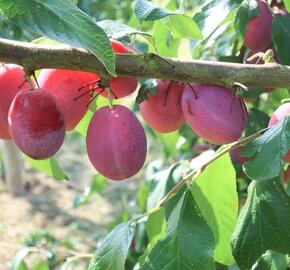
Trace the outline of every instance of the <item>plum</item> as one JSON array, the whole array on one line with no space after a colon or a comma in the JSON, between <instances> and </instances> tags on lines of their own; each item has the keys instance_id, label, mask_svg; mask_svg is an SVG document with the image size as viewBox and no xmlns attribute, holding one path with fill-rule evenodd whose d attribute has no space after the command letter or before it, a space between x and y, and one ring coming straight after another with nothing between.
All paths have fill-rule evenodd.
<instances>
[{"instance_id":1,"label":"plum","mask_svg":"<svg viewBox=\"0 0 290 270\"><path fill-rule=\"evenodd\" d=\"M286 116L290 115L290 103L288 102L289 103L285 103L278 107L273 114L270 119L268 126L270 126L274 125L280 121ZM287 154L283 158L286 163L290 163L290 149Z\"/></svg>"},{"instance_id":2,"label":"plum","mask_svg":"<svg viewBox=\"0 0 290 270\"><path fill-rule=\"evenodd\" d=\"M15 97L9 109L8 120L10 133L13 139L22 152L34 159L46 159L54 155L59 149L64 141L65 133L65 125L63 113L55 98L47 91L38 87L37 89L25 89L20 91Z\"/></svg>"},{"instance_id":3,"label":"plum","mask_svg":"<svg viewBox=\"0 0 290 270\"><path fill-rule=\"evenodd\" d=\"M77 91L84 85L91 82L99 79L99 76L97 74L85 72L71 70L59 69L43 69L40 73L37 80L38 80L39 86L45 89L51 93L57 100L63 111L65 120L66 131L70 131L73 130L83 117L87 111L89 102L91 98L89 93L76 100L76 97L80 96L81 93L89 90L90 89L85 87L81 92Z\"/></svg>"},{"instance_id":4,"label":"plum","mask_svg":"<svg viewBox=\"0 0 290 270\"><path fill-rule=\"evenodd\" d=\"M272 14L266 2L262 0L256 0L258 7L259 11L259 15L251 20L248 25L246 31L244 35L244 43L245 47L256 51L262 51L266 49L270 44L272 40Z\"/></svg>"},{"instance_id":5,"label":"plum","mask_svg":"<svg viewBox=\"0 0 290 270\"><path fill-rule=\"evenodd\" d=\"M286 184L290 181L290 167L289 167L284 171L283 172L283 179Z\"/></svg>"},{"instance_id":6,"label":"plum","mask_svg":"<svg viewBox=\"0 0 290 270\"><path fill-rule=\"evenodd\" d=\"M24 83L25 79L25 75L24 71L22 67L14 64L4 64L0 66L0 139L8 140L12 138L9 132L8 119L8 114L9 108L14 98L18 92L22 89L29 88L28 83Z\"/></svg>"},{"instance_id":7,"label":"plum","mask_svg":"<svg viewBox=\"0 0 290 270\"><path fill-rule=\"evenodd\" d=\"M157 95L153 95L149 94L149 98L145 101L140 104L140 111L143 118L146 123L153 129L159 132L164 133L172 132L180 128L184 124L185 120L182 112L181 105L181 98L183 90L183 84L171 81L159 80L157 87Z\"/></svg>"},{"instance_id":8,"label":"plum","mask_svg":"<svg viewBox=\"0 0 290 270\"><path fill-rule=\"evenodd\" d=\"M235 96L231 90L221 86L202 84L188 84L184 89L182 97L182 109L185 119L195 133L208 142L219 145L231 143L239 139L246 125L248 117L246 108L243 100L239 97Z\"/></svg>"},{"instance_id":9,"label":"plum","mask_svg":"<svg viewBox=\"0 0 290 270\"><path fill-rule=\"evenodd\" d=\"M131 110L124 106L120 105L114 105L112 110L107 106L101 108L96 111L90 123L87 131L86 142L88 156L92 164L99 173L112 180L122 180L130 177L136 174L141 168L145 162L147 150L147 144L144 129L135 115Z\"/></svg>"},{"instance_id":10,"label":"plum","mask_svg":"<svg viewBox=\"0 0 290 270\"><path fill-rule=\"evenodd\" d=\"M192 151L193 149L193 152L191 158L194 158L198 156L204 152L210 150L211 150L211 145L209 144L200 144L193 146Z\"/></svg>"},{"instance_id":11,"label":"plum","mask_svg":"<svg viewBox=\"0 0 290 270\"><path fill-rule=\"evenodd\" d=\"M112 92L111 97L111 98L116 99L124 97L129 95L133 93L137 88L138 82L136 78L134 77L118 77L110 80L109 86ZM111 40L111 42L112 48L115 53L126 54L132 54L132 50L120 42L115 40ZM100 88L96 88L96 93L100 93L101 96L108 97L107 92Z\"/></svg>"},{"instance_id":12,"label":"plum","mask_svg":"<svg viewBox=\"0 0 290 270\"><path fill-rule=\"evenodd\" d=\"M250 158L248 157L242 156L241 153L244 149L244 146L239 146L241 147L234 148L234 149L230 151L230 156L232 161L237 164L241 164L240 165L250 160Z\"/></svg>"}]
</instances>

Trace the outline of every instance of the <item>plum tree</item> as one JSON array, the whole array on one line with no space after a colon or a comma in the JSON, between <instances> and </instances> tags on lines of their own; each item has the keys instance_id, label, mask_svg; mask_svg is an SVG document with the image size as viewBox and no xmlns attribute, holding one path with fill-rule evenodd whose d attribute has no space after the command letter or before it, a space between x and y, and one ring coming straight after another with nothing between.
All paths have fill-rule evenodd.
<instances>
[{"instance_id":1,"label":"plum tree","mask_svg":"<svg viewBox=\"0 0 290 270\"><path fill-rule=\"evenodd\" d=\"M122 180L130 177L136 174L141 168L145 162L147 150L147 145L145 133L143 128L139 121L133 112L126 107L121 105L115 105L112 110L107 106L101 108L96 111L88 127L86 140L88 156L92 164L99 173L113 180Z\"/></svg>"},{"instance_id":2,"label":"plum tree","mask_svg":"<svg viewBox=\"0 0 290 270\"><path fill-rule=\"evenodd\" d=\"M90 86L82 88L82 92L78 91L83 85L87 84L92 81L98 80L100 78L97 74L85 72L69 70L59 69L42 69L38 77L39 86L45 89L51 93L57 100L63 111L65 120L66 130L70 131L75 128L75 127L83 117L87 111L89 102L91 98L88 92L84 94L81 98L75 99L81 94L88 91Z\"/></svg>"},{"instance_id":3,"label":"plum tree","mask_svg":"<svg viewBox=\"0 0 290 270\"><path fill-rule=\"evenodd\" d=\"M239 139L241 136L247 122L247 110L243 100L239 97L235 96L231 90L221 86L201 84L192 84L185 87L182 98L182 110L186 120L194 132L208 142L219 145L230 143Z\"/></svg>"},{"instance_id":4,"label":"plum tree","mask_svg":"<svg viewBox=\"0 0 290 270\"><path fill-rule=\"evenodd\" d=\"M290 87L290 19L275 12L275 4L289 9L288 0L174 1L130 1L121 0L105 1L106 5L98 5L94 0L72 1L0 0L2 34L13 40L0 39L0 60L21 64L29 75L39 68L76 70L67 72L72 83L63 83L63 70L51 71L55 77L42 70L39 79L42 90L25 90L31 97L21 100L17 95L9 114L12 134L17 144L33 158L42 158L54 148L58 148L66 129L71 130L83 115L80 103L86 105L100 95L109 98L92 104L107 107L97 108L95 114L89 112L81 121L76 130L87 138L75 133L69 134L80 157L83 153L80 148L86 138L86 150L96 175L77 188L81 193L73 200L73 207L79 207L105 188L104 192L112 195L112 188L119 192L133 185L134 191L122 197L122 207L118 207L118 217L108 224L100 224L110 234L98 236L97 251L92 251L90 240L87 247L72 246L74 252L65 251L60 240L48 245L34 245L33 250L25 248L27 252L19 251L9 265L32 269L38 267L64 269L79 265L83 269L167 269L263 269L275 265L281 270L287 268L290 245L290 223L289 184L278 178L290 168L282 159L290 149L288 121L274 134L275 128L265 130L269 120L268 116L287 95ZM92 175L81 168L74 171L74 154L67 167L57 156L53 161L39 162L28 159L25 168L31 166L57 179L65 178L68 172L71 177ZM277 49L282 65L264 64L269 58L260 59L261 66L243 64L243 56L264 51L271 47ZM134 103L138 76L141 86L136 101L143 101L148 91L152 91L152 80L161 80L157 93L139 105ZM264 94L250 106L249 117L242 96L255 97L266 87L276 87L270 95ZM42 130L53 116L61 118L59 110L66 109L66 104L71 110L63 113L63 122L51 134L51 129ZM45 91L55 101L54 105L44 107L40 98L33 98L37 91ZM240 146L245 147L251 160L238 167L234 162L243 163L246 158L241 157L242 148L233 149ZM2 149L0 164L15 154ZM22 167L11 161L10 170L4 167L6 184L8 172ZM125 97L130 94L129 98L117 102L128 104L133 111L110 99ZM146 134L137 117L143 115L148 129ZM129 44L107 39L111 37L126 41L136 48L136 56ZM146 135L151 153L143 170L147 149ZM81 71L98 73L82 80ZM115 185L103 186L105 178L114 180ZM117 182L131 177L138 182L132 183ZM42 36L33 42L14 41L15 37L27 41ZM45 255L53 248L55 260ZM177 132L162 134L152 131L170 132L180 128ZM102 211L102 219L106 220L107 211ZM240 33L245 33L245 47ZM72 148L62 154L71 155ZM52 86L44 84L49 79ZM15 142L7 140L6 146ZM284 150L279 156L281 145Z\"/></svg>"},{"instance_id":5,"label":"plum tree","mask_svg":"<svg viewBox=\"0 0 290 270\"><path fill-rule=\"evenodd\" d=\"M272 115L269 122L268 126L270 126L274 125L283 119L285 116L290 115L290 103L288 102L289 103L285 103L278 107ZM290 163L290 149L287 154L283 158L285 162Z\"/></svg>"},{"instance_id":6,"label":"plum tree","mask_svg":"<svg viewBox=\"0 0 290 270\"><path fill-rule=\"evenodd\" d=\"M262 51L266 49L270 44L272 39L272 14L266 2L262 0L256 0L258 7L259 11L259 15L250 21L247 27L246 31L244 35L244 46L255 51Z\"/></svg>"},{"instance_id":7,"label":"plum tree","mask_svg":"<svg viewBox=\"0 0 290 270\"><path fill-rule=\"evenodd\" d=\"M165 133L174 131L180 128L185 121L182 111L181 106L181 98L183 90L183 84L171 81L159 80L157 87L157 95L153 95L149 94L148 100L146 100L140 104L140 111L145 121L150 127L159 132Z\"/></svg>"},{"instance_id":8,"label":"plum tree","mask_svg":"<svg viewBox=\"0 0 290 270\"><path fill-rule=\"evenodd\" d=\"M118 77L110 80L109 86L112 93L111 98L117 99L120 98L127 96L133 93L137 88L138 82L136 78L134 77ZM115 53L125 54L131 54L132 50L120 42L115 40L111 39L111 42L112 48ZM99 94L103 96L108 98L107 93L104 89L100 88L96 88L96 93L101 93Z\"/></svg>"},{"instance_id":9,"label":"plum tree","mask_svg":"<svg viewBox=\"0 0 290 270\"><path fill-rule=\"evenodd\" d=\"M10 133L17 146L28 156L34 159L46 159L54 155L59 149L64 141L65 133L65 126L63 113L55 98L46 90L39 88L35 89L25 89L20 91L15 97L10 107L8 117L9 127Z\"/></svg>"},{"instance_id":10,"label":"plum tree","mask_svg":"<svg viewBox=\"0 0 290 270\"><path fill-rule=\"evenodd\" d=\"M20 90L25 88L29 88L29 85L26 83L22 84L25 80L25 75L22 67L14 64L4 64L0 66L0 139L8 140L12 138L11 137L9 132L8 119L8 114L9 108L15 96Z\"/></svg>"}]
</instances>

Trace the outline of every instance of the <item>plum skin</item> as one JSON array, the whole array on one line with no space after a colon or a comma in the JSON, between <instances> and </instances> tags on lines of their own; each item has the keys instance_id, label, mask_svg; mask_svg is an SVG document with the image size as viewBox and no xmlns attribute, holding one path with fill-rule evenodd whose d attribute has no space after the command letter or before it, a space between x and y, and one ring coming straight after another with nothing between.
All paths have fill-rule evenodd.
<instances>
[{"instance_id":1,"label":"plum skin","mask_svg":"<svg viewBox=\"0 0 290 270\"><path fill-rule=\"evenodd\" d=\"M112 112L108 106L106 106L101 108L96 111L90 123L87 131L86 142L88 156L92 164L99 173L112 180L122 180L130 177L136 174L141 168L145 162L147 150L147 143L144 129L135 115L131 110L124 106L120 105L114 105Z\"/></svg>"},{"instance_id":2,"label":"plum skin","mask_svg":"<svg viewBox=\"0 0 290 270\"><path fill-rule=\"evenodd\" d=\"M138 83L137 79L134 77L118 77L110 80L109 86L112 91L111 98L113 99L117 99L122 98L131 94L137 89ZM111 43L114 53L126 54L130 54L133 52L130 49L120 42L115 40L111 39ZM107 98L108 97L107 92L100 88L96 89L96 93L98 93L103 96Z\"/></svg>"},{"instance_id":3,"label":"plum skin","mask_svg":"<svg viewBox=\"0 0 290 270\"><path fill-rule=\"evenodd\" d=\"M270 10L265 2L260 0L256 0L258 7L259 11L259 15L250 21L247 27L246 31L244 35L244 43L245 47L256 51L262 51L266 49L270 44L272 40L272 15Z\"/></svg>"},{"instance_id":4,"label":"plum skin","mask_svg":"<svg viewBox=\"0 0 290 270\"><path fill-rule=\"evenodd\" d=\"M290 167L289 167L284 171L283 172L283 179L286 184L290 181Z\"/></svg>"},{"instance_id":5,"label":"plum skin","mask_svg":"<svg viewBox=\"0 0 290 270\"><path fill-rule=\"evenodd\" d=\"M9 140L12 138L9 132L8 119L8 114L9 108L14 98L18 92L22 89L29 88L28 83L23 84L22 88L19 88L25 79L25 74L23 69L21 66L13 64L5 64L0 67L0 139Z\"/></svg>"},{"instance_id":6,"label":"plum skin","mask_svg":"<svg viewBox=\"0 0 290 270\"><path fill-rule=\"evenodd\" d=\"M245 147L243 146L238 146L240 147L235 148L230 151L230 155L231 159L234 163L242 165L244 163L250 160L250 158L249 157L243 156L241 154L243 151Z\"/></svg>"},{"instance_id":7,"label":"plum skin","mask_svg":"<svg viewBox=\"0 0 290 270\"><path fill-rule=\"evenodd\" d=\"M58 103L61 107L64 114L66 127L66 131L70 131L74 129L87 112L89 103L91 98L89 94L83 96L77 100L74 99L89 89L88 86L80 91L77 90L82 87L82 86L92 81L100 79L97 74L85 72L71 70L59 69L43 69L40 73L37 80L38 80L39 86L47 90L56 98Z\"/></svg>"},{"instance_id":8,"label":"plum skin","mask_svg":"<svg viewBox=\"0 0 290 270\"><path fill-rule=\"evenodd\" d=\"M47 91L38 87L37 89L26 89L19 92L15 97L10 107L8 119L10 133L13 139L22 152L34 159L47 159L54 155L59 149L63 143L65 135L65 126L64 117L62 112L54 97Z\"/></svg>"},{"instance_id":9,"label":"plum skin","mask_svg":"<svg viewBox=\"0 0 290 270\"><path fill-rule=\"evenodd\" d=\"M183 84L175 82L160 80L162 81L158 81L157 90L157 94L156 96L149 94L148 100L145 101L140 104L140 111L143 118L146 123L153 129L159 132L164 133L172 132L180 128L184 124L185 120L182 112L181 105L181 98L183 91Z\"/></svg>"},{"instance_id":10,"label":"plum skin","mask_svg":"<svg viewBox=\"0 0 290 270\"><path fill-rule=\"evenodd\" d=\"M186 84L182 97L182 111L187 122L195 133L208 142L219 145L227 144L238 140L241 136L247 122L247 111L242 99L234 95L231 90L221 86L201 84L192 84L191 87Z\"/></svg>"},{"instance_id":11,"label":"plum skin","mask_svg":"<svg viewBox=\"0 0 290 270\"><path fill-rule=\"evenodd\" d=\"M276 124L284 118L285 116L290 115L290 103L288 102L289 103L285 103L278 107L273 114L270 119L268 126L271 126ZM290 163L290 149L287 154L283 157L283 159L286 163Z\"/></svg>"}]
</instances>

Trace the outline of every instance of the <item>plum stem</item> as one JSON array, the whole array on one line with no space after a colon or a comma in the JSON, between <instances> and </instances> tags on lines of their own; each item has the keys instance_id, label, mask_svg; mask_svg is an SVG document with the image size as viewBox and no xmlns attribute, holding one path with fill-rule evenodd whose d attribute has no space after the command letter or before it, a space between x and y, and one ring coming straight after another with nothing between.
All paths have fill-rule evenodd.
<instances>
[{"instance_id":1,"label":"plum stem","mask_svg":"<svg viewBox=\"0 0 290 270\"><path fill-rule=\"evenodd\" d=\"M248 87L238 82L234 82L232 88L232 95L230 107L229 114L231 114L234 100L235 97L239 97L238 98L242 113L242 116L243 120L245 119L244 112L245 109L247 115L248 115L247 108L242 97L243 95L244 94L237 92L240 90L238 89L243 89L243 91L248 91Z\"/></svg>"},{"instance_id":2,"label":"plum stem","mask_svg":"<svg viewBox=\"0 0 290 270\"><path fill-rule=\"evenodd\" d=\"M95 85L94 87L94 89L97 84L98 86L101 82L101 80L99 79L97 80L95 80L83 85L83 86L78 89L78 91L80 91L85 88L89 86Z\"/></svg>"},{"instance_id":3,"label":"plum stem","mask_svg":"<svg viewBox=\"0 0 290 270\"><path fill-rule=\"evenodd\" d=\"M21 89L25 84L26 83L28 82L25 80L18 86L18 89Z\"/></svg>"},{"instance_id":4,"label":"plum stem","mask_svg":"<svg viewBox=\"0 0 290 270\"><path fill-rule=\"evenodd\" d=\"M29 85L30 89L34 89L34 86L31 78L35 72L33 69L29 68L24 68L25 78L25 83L26 81Z\"/></svg>"},{"instance_id":5,"label":"plum stem","mask_svg":"<svg viewBox=\"0 0 290 270\"><path fill-rule=\"evenodd\" d=\"M111 92L110 88L106 88L106 90L108 98L109 107L112 112L114 110L113 105L111 94Z\"/></svg>"},{"instance_id":6,"label":"plum stem","mask_svg":"<svg viewBox=\"0 0 290 270\"><path fill-rule=\"evenodd\" d=\"M91 99L87 105L85 106L89 107L92 102L103 92L106 90L103 88L101 88L101 91L97 94L94 96L93 97L94 91L92 91L91 96L90 94Z\"/></svg>"},{"instance_id":7,"label":"plum stem","mask_svg":"<svg viewBox=\"0 0 290 270\"><path fill-rule=\"evenodd\" d=\"M191 89L193 92L196 100L197 98L198 100L198 94L196 90L194 88L190 83L186 83Z\"/></svg>"},{"instance_id":8,"label":"plum stem","mask_svg":"<svg viewBox=\"0 0 290 270\"><path fill-rule=\"evenodd\" d=\"M74 101L76 101L82 97L90 93L94 93L94 89L91 89L89 90L74 98Z\"/></svg>"},{"instance_id":9,"label":"plum stem","mask_svg":"<svg viewBox=\"0 0 290 270\"><path fill-rule=\"evenodd\" d=\"M166 106L167 101L169 94L169 93L171 89L171 87L173 83L173 81L170 81L168 85L166 90L165 97L163 104L163 106Z\"/></svg>"}]
</instances>

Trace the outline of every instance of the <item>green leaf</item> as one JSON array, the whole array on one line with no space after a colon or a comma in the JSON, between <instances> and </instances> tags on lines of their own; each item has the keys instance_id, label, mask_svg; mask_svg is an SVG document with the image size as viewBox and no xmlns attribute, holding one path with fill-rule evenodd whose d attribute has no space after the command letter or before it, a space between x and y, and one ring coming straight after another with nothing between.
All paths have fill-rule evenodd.
<instances>
[{"instance_id":1,"label":"green leaf","mask_svg":"<svg viewBox=\"0 0 290 270\"><path fill-rule=\"evenodd\" d=\"M133 235L133 226L132 222L127 222L119 225L105 237L100 246L97 250L94 256L89 265L88 270L125 270L125 261L132 241Z\"/></svg>"},{"instance_id":2,"label":"green leaf","mask_svg":"<svg viewBox=\"0 0 290 270\"><path fill-rule=\"evenodd\" d=\"M288 65L290 65L290 55L289 51L290 37L290 16L287 15L275 14L272 24L272 31L273 41L281 62L281 64Z\"/></svg>"},{"instance_id":3,"label":"green leaf","mask_svg":"<svg viewBox=\"0 0 290 270\"><path fill-rule=\"evenodd\" d=\"M221 0L213 0L211 1L206 1L194 15L193 17L197 24L203 29L204 29L208 17L212 15L211 14L212 10L222 2Z\"/></svg>"},{"instance_id":4,"label":"green leaf","mask_svg":"<svg viewBox=\"0 0 290 270\"><path fill-rule=\"evenodd\" d=\"M202 214L212 230L215 240L215 248L214 257L217 262L227 265L230 265L234 263L234 259L232 255L231 246L231 237L236 225L238 213L238 198L236 182L236 174L230 158L229 154L225 154L207 167L198 179L192 184L192 194Z\"/></svg>"},{"instance_id":5,"label":"green leaf","mask_svg":"<svg viewBox=\"0 0 290 270\"><path fill-rule=\"evenodd\" d=\"M103 29L106 33L108 37L110 37L114 39L120 39L129 36L135 35L139 35L144 36L152 42L152 36L150 33L141 31L133 28L122 23L111 20L104 20L97 22L97 25Z\"/></svg>"},{"instance_id":6,"label":"green leaf","mask_svg":"<svg viewBox=\"0 0 290 270\"><path fill-rule=\"evenodd\" d=\"M149 194L149 186L147 182L142 182L139 186L136 198L137 205L141 213L146 211L147 199L147 198Z\"/></svg>"},{"instance_id":7,"label":"green leaf","mask_svg":"<svg viewBox=\"0 0 290 270\"><path fill-rule=\"evenodd\" d=\"M192 18L182 14L178 15L173 15L169 16L169 20L165 22L167 23L166 24L172 34L173 38L176 39L186 38L193 39L202 39L203 37L202 33L195 21Z\"/></svg>"},{"instance_id":8,"label":"green leaf","mask_svg":"<svg viewBox=\"0 0 290 270\"><path fill-rule=\"evenodd\" d=\"M82 119L75 128L76 131L80 134L85 137L86 136L88 127L91 120L94 114L94 112L90 110L88 110L84 117Z\"/></svg>"},{"instance_id":9,"label":"green leaf","mask_svg":"<svg viewBox=\"0 0 290 270\"><path fill-rule=\"evenodd\" d=\"M146 223L146 231L148 236L149 242L153 241L153 239L160 235L165 236L166 220L165 222L164 210L162 207L161 209L154 213L150 215Z\"/></svg>"},{"instance_id":10,"label":"green leaf","mask_svg":"<svg viewBox=\"0 0 290 270\"><path fill-rule=\"evenodd\" d=\"M161 142L164 148L164 153L165 151L166 156L175 156L176 154L176 149L177 151L176 145L179 139L179 134L178 130L173 132L167 133L163 133L155 132L156 136Z\"/></svg>"},{"instance_id":11,"label":"green leaf","mask_svg":"<svg viewBox=\"0 0 290 270\"><path fill-rule=\"evenodd\" d=\"M135 3L135 12L136 16L139 21L152 21L161 19L168 16L172 14L176 14L175 12L165 9L161 8L158 6L149 1L145 0L136 0Z\"/></svg>"},{"instance_id":12,"label":"green leaf","mask_svg":"<svg viewBox=\"0 0 290 270\"><path fill-rule=\"evenodd\" d=\"M254 180L264 180L273 178L279 175L285 163L282 158L283 158L290 148L290 116L287 116L282 120L275 125L264 133L263 135L247 145L245 150L243 152L243 156L254 156L250 161L246 162L243 166L244 171L247 175L249 177Z\"/></svg>"},{"instance_id":13,"label":"green leaf","mask_svg":"<svg viewBox=\"0 0 290 270\"><path fill-rule=\"evenodd\" d=\"M288 12L290 12L290 0L283 0L285 6Z\"/></svg>"},{"instance_id":14,"label":"green leaf","mask_svg":"<svg viewBox=\"0 0 290 270\"><path fill-rule=\"evenodd\" d=\"M31 270L50 270L49 267L48 262L41 259L37 259L36 262L34 262L32 267Z\"/></svg>"},{"instance_id":15,"label":"green leaf","mask_svg":"<svg viewBox=\"0 0 290 270\"><path fill-rule=\"evenodd\" d=\"M74 208L77 208L82 205L88 202L91 197L94 193L98 193L102 195L107 181L105 177L101 175L96 175L92 180L89 186L86 187L83 195L81 196L76 196L73 203Z\"/></svg>"},{"instance_id":16,"label":"green leaf","mask_svg":"<svg viewBox=\"0 0 290 270\"><path fill-rule=\"evenodd\" d=\"M284 99L289 98L290 94L290 89L281 88L277 88L277 89L269 94L267 102L267 105L265 109L269 111L269 113L271 112L281 105L281 101Z\"/></svg>"},{"instance_id":17,"label":"green leaf","mask_svg":"<svg viewBox=\"0 0 290 270\"><path fill-rule=\"evenodd\" d=\"M36 160L32 159L27 156L25 156L25 160L33 167L39 171L46 173L49 176L54 178L58 180L64 180L62 179L68 180L69 178L63 171L58 162L56 158L52 157L54 158L43 160Z\"/></svg>"},{"instance_id":18,"label":"green leaf","mask_svg":"<svg viewBox=\"0 0 290 270\"><path fill-rule=\"evenodd\" d=\"M269 122L269 116L265 113L255 108L251 108L249 111L249 115L247 125L245 132L245 136L249 136L267 127Z\"/></svg>"},{"instance_id":19,"label":"green leaf","mask_svg":"<svg viewBox=\"0 0 290 270\"><path fill-rule=\"evenodd\" d=\"M255 0L244 0L240 6L237 12L234 24L235 24L235 28L237 33L243 38L250 20L259 15L259 10L257 6L257 4Z\"/></svg>"},{"instance_id":20,"label":"green leaf","mask_svg":"<svg viewBox=\"0 0 290 270\"><path fill-rule=\"evenodd\" d=\"M166 169L158 172L154 176L150 183L148 200L147 201L147 208L148 210L154 208L165 195L179 182L182 177L184 172L184 168L181 164L177 163Z\"/></svg>"},{"instance_id":21,"label":"green leaf","mask_svg":"<svg viewBox=\"0 0 290 270\"><path fill-rule=\"evenodd\" d=\"M111 74L115 75L115 61L110 42L105 33L93 20L93 19L79 9L69 0L14 0L0 0L0 8L4 15L14 23L27 30L28 31L49 37L58 41L69 45L86 49L95 54L96 56L104 65Z\"/></svg>"},{"instance_id":22,"label":"green leaf","mask_svg":"<svg viewBox=\"0 0 290 270\"><path fill-rule=\"evenodd\" d=\"M161 208L161 209L154 213L150 215L146 223L146 232L149 240L149 244L147 246L146 250L143 255L139 258L139 263L142 267L148 255L157 242L157 241L166 236L166 222L163 208Z\"/></svg>"},{"instance_id":23,"label":"green leaf","mask_svg":"<svg viewBox=\"0 0 290 270\"><path fill-rule=\"evenodd\" d=\"M167 234L164 239L159 240L148 255L142 268L142 270L153 270L157 269L176 270L188 270L197 269L201 270L205 269L207 270L214 269L213 254L214 244L214 240L210 229L203 217L202 217L192 196L189 190L188 190L183 193L171 214L168 221Z\"/></svg>"},{"instance_id":24,"label":"green leaf","mask_svg":"<svg viewBox=\"0 0 290 270\"><path fill-rule=\"evenodd\" d=\"M208 29L208 22L207 24L206 31L209 33L205 33L206 37L195 45L193 52L193 58L198 59L203 56L210 55L214 54L220 56L224 55L229 49L232 51L228 44L234 44L233 39L236 40L236 34L234 30L234 22L235 16L237 12L237 7L233 7L228 13L221 21L217 22L214 19L213 29ZM193 17L202 29L203 25L200 21L203 18L198 15ZM217 11L213 9L210 12L210 17L214 17ZM223 50L220 53L219 50Z\"/></svg>"},{"instance_id":25,"label":"green leaf","mask_svg":"<svg viewBox=\"0 0 290 270\"><path fill-rule=\"evenodd\" d=\"M36 44L42 45L53 46L61 46L65 44L58 42L55 40L48 38L44 36L45 37L41 37L36 39L32 41L31 42L31 43Z\"/></svg>"},{"instance_id":26,"label":"green leaf","mask_svg":"<svg viewBox=\"0 0 290 270\"><path fill-rule=\"evenodd\" d=\"M289 269L288 267L290 264L290 257L284 254L272 251L267 251L267 252L263 254L260 258L255 264L252 268L253 270L257 270L261 269L266 270L285 270Z\"/></svg>"},{"instance_id":27,"label":"green leaf","mask_svg":"<svg viewBox=\"0 0 290 270\"><path fill-rule=\"evenodd\" d=\"M26 248L26 247L17 252L17 253L13 259L11 265L10 270L28 270L28 269L24 261L24 259L29 253L29 248Z\"/></svg>"},{"instance_id":28,"label":"green leaf","mask_svg":"<svg viewBox=\"0 0 290 270\"><path fill-rule=\"evenodd\" d=\"M173 39L171 34L168 29L167 25L162 21L155 21L153 27L153 31L152 29L154 39L155 41L155 48L151 48L151 52L155 52L156 49L158 51L157 52L160 56L175 57L177 56L180 40Z\"/></svg>"},{"instance_id":29,"label":"green leaf","mask_svg":"<svg viewBox=\"0 0 290 270\"><path fill-rule=\"evenodd\" d=\"M286 254L290 252L290 200L285 191L277 179L269 179L271 180L259 181L252 181L248 189L248 197L246 203L241 212L238 221L238 223L232 238L233 253L236 260L241 269L249 269L263 253L269 249Z\"/></svg>"},{"instance_id":30,"label":"green leaf","mask_svg":"<svg viewBox=\"0 0 290 270\"><path fill-rule=\"evenodd\" d=\"M153 79L147 79L142 83L137 96L136 99L136 103L142 103L143 101L148 100L148 96L149 94L153 95L157 95L157 80Z\"/></svg>"},{"instance_id":31,"label":"green leaf","mask_svg":"<svg viewBox=\"0 0 290 270\"><path fill-rule=\"evenodd\" d=\"M158 6L146 0L136 0L135 9L136 16L139 21L154 20L158 20L163 18L168 17L166 24L172 35L174 39L186 38L197 39L202 39L202 34L198 26L195 22L194 19L186 15L158 7Z\"/></svg>"}]
</instances>

